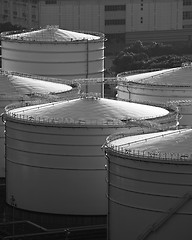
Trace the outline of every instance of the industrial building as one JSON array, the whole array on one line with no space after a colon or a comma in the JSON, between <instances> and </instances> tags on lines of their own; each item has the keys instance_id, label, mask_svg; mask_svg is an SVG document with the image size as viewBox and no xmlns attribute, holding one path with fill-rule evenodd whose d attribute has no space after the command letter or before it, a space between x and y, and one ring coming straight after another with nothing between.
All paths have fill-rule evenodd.
<instances>
[{"instance_id":1,"label":"industrial building","mask_svg":"<svg viewBox=\"0 0 192 240\"><path fill-rule=\"evenodd\" d=\"M192 86L191 77L192 69L191 65L181 67L148 72L140 73L135 72L131 74L128 72L118 74L117 79L118 79L117 88L117 98L120 100L135 102L155 104L161 103L174 105L178 110L182 116L180 120L180 125L185 126L191 126L192 120L192 106L191 102L192 98Z\"/></svg>"},{"instance_id":2,"label":"industrial building","mask_svg":"<svg viewBox=\"0 0 192 240\"><path fill-rule=\"evenodd\" d=\"M19 25L28 29L44 27L47 25L58 25L64 29L72 29L89 31L104 32L110 39L114 39L128 43L139 39L145 42L151 41L164 42L191 42L192 12L192 0L104 0L21 0L0 0L1 9L0 10L0 22L4 23L8 22Z\"/></svg>"},{"instance_id":3,"label":"industrial building","mask_svg":"<svg viewBox=\"0 0 192 240\"><path fill-rule=\"evenodd\" d=\"M191 188L192 166L192 153L191 149L192 133L192 129L177 130L133 136L114 135L109 137L105 146L106 158L108 161L108 239L112 240L116 240L120 239L124 240L128 238L136 240L155 240L170 239L179 240L181 239L190 240L192 236L191 222L192 214L192 200Z\"/></svg>"}]
</instances>

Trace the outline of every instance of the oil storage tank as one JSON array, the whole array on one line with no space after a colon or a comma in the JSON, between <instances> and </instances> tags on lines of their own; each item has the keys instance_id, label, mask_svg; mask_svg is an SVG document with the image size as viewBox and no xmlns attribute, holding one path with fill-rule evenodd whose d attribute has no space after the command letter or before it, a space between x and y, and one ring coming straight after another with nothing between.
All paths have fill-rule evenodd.
<instances>
[{"instance_id":1,"label":"oil storage tank","mask_svg":"<svg viewBox=\"0 0 192 240\"><path fill-rule=\"evenodd\" d=\"M70 85L63 84L56 82L46 80L46 81L37 76L15 75L1 71L0 74L0 114L4 113L4 109L9 103L28 101L37 101L38 103L44 99L44 101L52 101L60 97L64 98L68 98L78 96L78 87L73 89ZM0 177L5 177L4 151L4 125L2 121L0 121Z\"/></svg>"},{"instance_id":2,"label":"oil storage tank","mask_svg":"<svg viewBox=\"0 0 192 240\"><path fill-rule=\"evenodd\" d=\"M129 136L124 135L124 137L116 135L109 137L105 146L106 156L108 160L108 233L108 239L115 240L120 239L124 240L128 237L133 240L154 239L160 240L165 239L181 239L190 240L192 236L191 222L192 216L192 153L191 149L192 133L192 129L181 129L154 133L150 133L141 135Z\"/></svg>"},{"instance_id":3,"label":"oil storage tank","mask_svg":"<svg viewBox=\"0 0 192 240\"><path fill-rule=\"evenodd\" d=\"M3 118L6 125L6 161L7 203L10 204L10 199L13 194L18 208L30 211L35 211L41 213L57 214L81 216L102 216L107 214L107 207L105 175L105 159L101 150L101 146L108 135L121 131L131 134L142 133L152 131L157 131L156 126L168 127L175 127L175 113L163 108L147 105L138 104L95 97L87 95L75 100L56 102L34 106L16 107L18 108L7 107L6 112ZM141 122L145 120L150 120L151 125L145 124L142 126ZM155 126L153 130L153 122ZM91 221L95 221L93 217Z\"/></svg>"},{"instance_id":4,"label":"oil storage tank","mask_svg":"<svg viewBox=\"0 0 192 240\"><path fill-rule=\"evenodd\" d=\"M185 100L190 101L192 100L192 83L191 78L192 68L190 64L189 66L179 67L177 68L167 69L156 71L130 75L129 73L122 73L117 76L118 81L117 92L117 96L119 100L123 100L135 102L141 102L143 103L148 102L152 104L157 103L166 103L172 101L176 101L180 100L185 101ZM186 113L181 120L181 125L184 125L185 122L189 122L189 118L191 118L190 114L186 115ZM181 111L185 111L180 104L179 108ZM183 104L184 109L186 105ZM192 124L192 122L190 122L190 127Z\"/></svg>"},{"instance_id":5,"label":"oil storage tank","mask_svg":"<svg viewBox=\"0 0 192 240\"><path fill-rule=\"evenodd\" d=\"M104 34L92 32L84 32L70 31L61 29L57 26L47 26L46 28L28 31L8 32L1 34L2 56L2 69L5 71L13 71L21 73L26 73L52 77L69 79L80 78L104 78L104 43L105 39ZM96 90L96 86L94 88L90 87L87 91L96 91L101 93L101 86L97 85L100 88Z\"/></svg>"}]
</instances>

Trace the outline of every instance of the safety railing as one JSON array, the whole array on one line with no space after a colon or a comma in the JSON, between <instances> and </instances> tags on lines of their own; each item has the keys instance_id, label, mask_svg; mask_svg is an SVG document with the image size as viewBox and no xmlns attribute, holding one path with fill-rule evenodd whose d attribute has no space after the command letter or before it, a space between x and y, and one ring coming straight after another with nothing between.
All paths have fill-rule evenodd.
<instances>
[{"instance_id":1,"label":"safety railing","mask_svg":"<svg viewBox=\"0 0 192 240\"><path fill-rule=\"evenodd\" d=\"M173 113L171 113L165 116L166 119L163 119L161 116L159 122L158 119L159 116L152 116L150 121L150 117L145 118L131 119L132 118L126 119L117 119L119 118L114 119L108 118L110 119L102 119L104 120L96 119L86 120L82 119L62 118L48 118L29 116L25 113L24 115L25 110L23 108L21 112L19 109L17 113L13 111L12 110L23 107L34 106L34 109L38 109L59 104L61 99L57 99L57 101L53 102L52 102L50 98L46 99L42 99L35 101L27 101L11 104L5 107L5 116L24 121L40 123L54 124L52 123L61 124L65 124L92 125L96 125L119 126L123 127L122 126L126 127L130 126L153 128L159 130L163 130L172 128L176 127L176 121L174 121L174 119L176 115ZM69 99L64 99L62 96L62 101L66 101ZM170 119L172 123L169 123L168 119ZM81 96L87 98L87 95L83 96ZM94 98L96 97L92 97L90 98ZM28 108L26 108L27 112Z\"/></svg>"},{"instance_id":2,"label":"safety railing","mask_svg":"<svg viewBox=\"0 0 192 240\"><path fill-rule=\"evenodd\" d=\"M167 103L171 106L183 106L186 105L184 106L188 105L192 105L192 100L188 99L184 100L178 100L170 101Z\"/></svg>"},{"instance_id":3,"label":"safety railing","mask_svg":"<svg viewBox=\"0 0 192 240\"><path fill-rule=\"evenodd\" d=\"M8 71L0 70L0 73L6 75L18 76L22 77L29 78L46 81L57 83L60 83L68 85L74 85L73 87L78 86L83 83L113 83L117 82L117 78L115 77L111 77L87 78L80 78L68 79L56 77L50 77L52 76L47 77L45 76L41 76L24 73L20 73L12 71Z\"/></svg>"},{"instance_id":4,"label":"safety railing","mask_svg":"<svg viewBox=\"0 0 192 240\"><path fill-rule=\"evenodd\" d=\"M34 106L34 110L36 108L44 108L46 104L38 105L37 107L38 101L34 102L33 101L31 102L24 102L11 104L5 107L5 113L3 116L3 121L4 119L9 118L21 121L34 123L53 124L65 124L84 125L88 125L115 126L121 126L125 125L121 120L115 119L105 119L101 120L95 119L86 120L82 119L62 118L54 118L37 117L31 116L24 114L19 114L12 112L13 109L30 106ZM50 102L52 103L47 103L46 106L55 106L53 105L60 103L58 102Z\"/></svg>"},{"instance_id":5,"label":"safety railing","mask_svg":"<svg viewBox=\"0 0 192 240\"><path fill-rule=\"evenodd\" d=\"M33 92L24 94L18 93L19 94L15 93L9 94L11 93L5 94L0 94L0 99L3 100L3 99L8 100L27 100L25 101L35 98L47 99L51 100L64 99L71 99L78 98L79 94L79 90L77 89L70 89L72 90L61 92L57 92L43 93Z\"/></svg>"},{"instance_id":6,"label":"safety railing","mask_svg":"<svg viewBox=\"0 0 192 240\"><path fill-rule=\"evenodd\" d=\"M55 123L58 124L93 125L99 125L132 127L149 128L157 130L163 130L174 129L177 127L176 116L177 116L176 112L171 112L164 116L147 116L147 118L136 118L118 119L118 117L114 119L111 118L102 120L98 119L85 120L83 119L61 118L48 118L28 116L23 108L22 111L18 110L18 112L12 112L12 110L23 107L34 106L34 109L38 109L59 104L59 102L66 101L74 99L77 99L76 95L72 95L68 94L70 95L66 95L56 98L54 94L52 99L49 94L47 98L46 97L34 100L35 101L23 101L11 104L5 107L5 115L14 119L31 122L51 124ZM97 99L100 96L97 94L93 94L81 94L81 98ZM26 107L26 112L28 109Z\"/></svg>"},{"instance_id":7,"label":"safety railing","mask_svg":"<svg viewBox=\"0 0 192 240\"><path fill-rule=\"evenodd\" d=\"M180 133L191 130L189 129L181 129L183 130L178 130L175 132L169 132L167 133L163 132L157 136L157 135L151 136L153 137L144 138L127 143L126 141L123 143L118 145L114 145L112 142L119 139L127 137L130 137L130 135L126 133L115 134L108 137L107 138L105 143L103 147L107 152L110 151L115 152L119 154L124 155L135 158L144 159L164 160L177 161L183 162L183 161L187 162L187 161L192 164L192 154L186 153L165 152L160 152L156 151L152 152L143 150L133 149L128 148L130 147L134 144L138 143L145 142L155 139L160 138L171 135L173 135L176 133Z\"/></svg>"},{"instance_id":8,"label":"safety railing","mask_svg":"<svg viewBox=\"0 0 192 240\"><path fill-rule=\"evenodd\" d=\"M145 69L133 70L124 72L117 74L117 78L120 77L124 77L136 74L144 73L157 71L164 70L161 68L154 68L152 69Z\"/></svg>"},{"instance_id":9,"label":"safety railing","mask_svg":"<svg viewBox=\"0 0 192 240\"><path fill-rule=\"evenodd\" d=\"M78 119L66 118L52 118L36 117L25 115L12 113L7 111L3 118L6 119L10 118L13 119L30 123L41 123L50 125L57 124L55 125L62 124L69 124L83 126L83 125L88 126L86 125L104 126L122 126L124 125L121 121L117 120L109 119L111 120L95 120L97 119L89 120Z\"/></svg>"}]
</instances>

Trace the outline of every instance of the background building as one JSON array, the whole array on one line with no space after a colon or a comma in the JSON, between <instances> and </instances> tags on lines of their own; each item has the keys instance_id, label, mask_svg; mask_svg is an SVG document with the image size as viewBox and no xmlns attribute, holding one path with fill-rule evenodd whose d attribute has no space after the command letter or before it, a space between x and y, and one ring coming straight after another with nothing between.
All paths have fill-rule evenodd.
<instances>
[{"instance_id":1,"label":"background building","mask_svg":"<svg viewBox=\"0 0 192 240\"><path fill-rule=\"evenodd\" d=\"M59 25L59 27L66 29L71 29L103 32L108 35L110 39L129 42L139 39L143 41L149 41L153 40L158 41L187 41L191 40L192 14L192 0L0 0L1 9L0 10L0 23L9 22L20 25L27 28L35 28L44 27L47 25Z\"/></svg>"}]
</instances>

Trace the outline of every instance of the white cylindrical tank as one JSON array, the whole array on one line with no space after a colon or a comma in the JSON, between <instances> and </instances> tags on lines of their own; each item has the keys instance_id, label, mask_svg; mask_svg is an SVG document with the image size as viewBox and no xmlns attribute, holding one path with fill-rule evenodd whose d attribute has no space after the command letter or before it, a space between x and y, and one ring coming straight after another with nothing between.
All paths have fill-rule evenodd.
<instances>
[{"instance_id":1,"label":"white cylindrical tank","mask_svg":"<svg viewBox=\"0 0 192 240\"><path fill-rule=\"evenodd\" d=\"M56 99L60 97L64 98L68 98L78 96L78 89L74 89L70 86L60 83L54 82L53 83L54 79L48 81L48 78L46 81L41 79L40 77L34 76L29 76L23 75L19 76L10 74L4 72L0 72L0 114L4 113L4 108L9 104L16 102L31 101L45 101ZM0 178L5 177L4 148L4 125L2 121L0 121Z\"/></svg>"},{"instance_id":2,"label":"white cylindrical tank","mask_svg":"<svg viewBox=\"0 0 192 240\"><path fill-rule=\"evenodd\" d=\"M132 136L110 136L105 147L105 153L108 160L108 239L113 240L126 240L128 235L130 239L135 240L154 239L158 240L167 239L181 240L180 239L190 240L192 236L191 222L192 218L192 153L191 149L192 133L192 129L182 129Z\"/></svg>"},{"instance_id":3,"label":"white cylindrical tank","mask_svg":"<svg viewBox=\"0 0 192 240\"><path fill-rule=\"evenodd\" d=\"M13 71L21 73L26 73L52 77L69 79L80 78L104 78L104 40L105 42L104 34L99 33L81 32L75 32L59 29L58 26L47 26L47 28L22 32L13 33L11 32L1 34L2 56L2 69L5 71ZM101 85L93 86L87 86L88 89L84 89L88 92L97 92L101 93ZM99 87L99 90L94 88Z\"/></svg>"},{"instance_id":4,"label":"white cylindrical tank","mask_svg":"<svg viewBox=\"0 0 192 240\"><path fill-rule=\"evenodd\" d=\"M185 66L187 67L182 67L162 70L158 71L148 72L138 74L130 75L127 73L122 73L117 76L118 81L117 92L117 96L119 100L123 100L135 102L155 104L158 103L166 103L170 101L185 100L192 100L192 84L191 80L192 68L191 66ZM188 114L183 116L182 121L185 122L189 122L188 116L190 118L192 117ZM190 122L190 127L192 124L192 122ZM181 105L180 107L181 111L182 112Z\"/></svg>"},{"instance_id":5,"label":"white cylindrical tank","mask_svg":"<svg viewBox=\"0 0 192 240\"><path fill-rule=\"evenodd\" d=\"M101 150L101 146L108 135L121 131L134 134L152 131L157 131L159 126L165 127L175 126L175 113L172 113L165 109L153 106L124 102L113 100L85 96L85 97L69 101L64 101L34 106L22 107L11 109L8 108L4 117L6 124L6 165L7 201L10 205L10 199L13 194L18 208L27 210L45 213L76 215L107 215L107 207L105 175L105 159ZM153 129L153 122L155 126L157 120L157 130ZM151 120L149 125L143 120Z\"/></svg>"}]
</instances>

